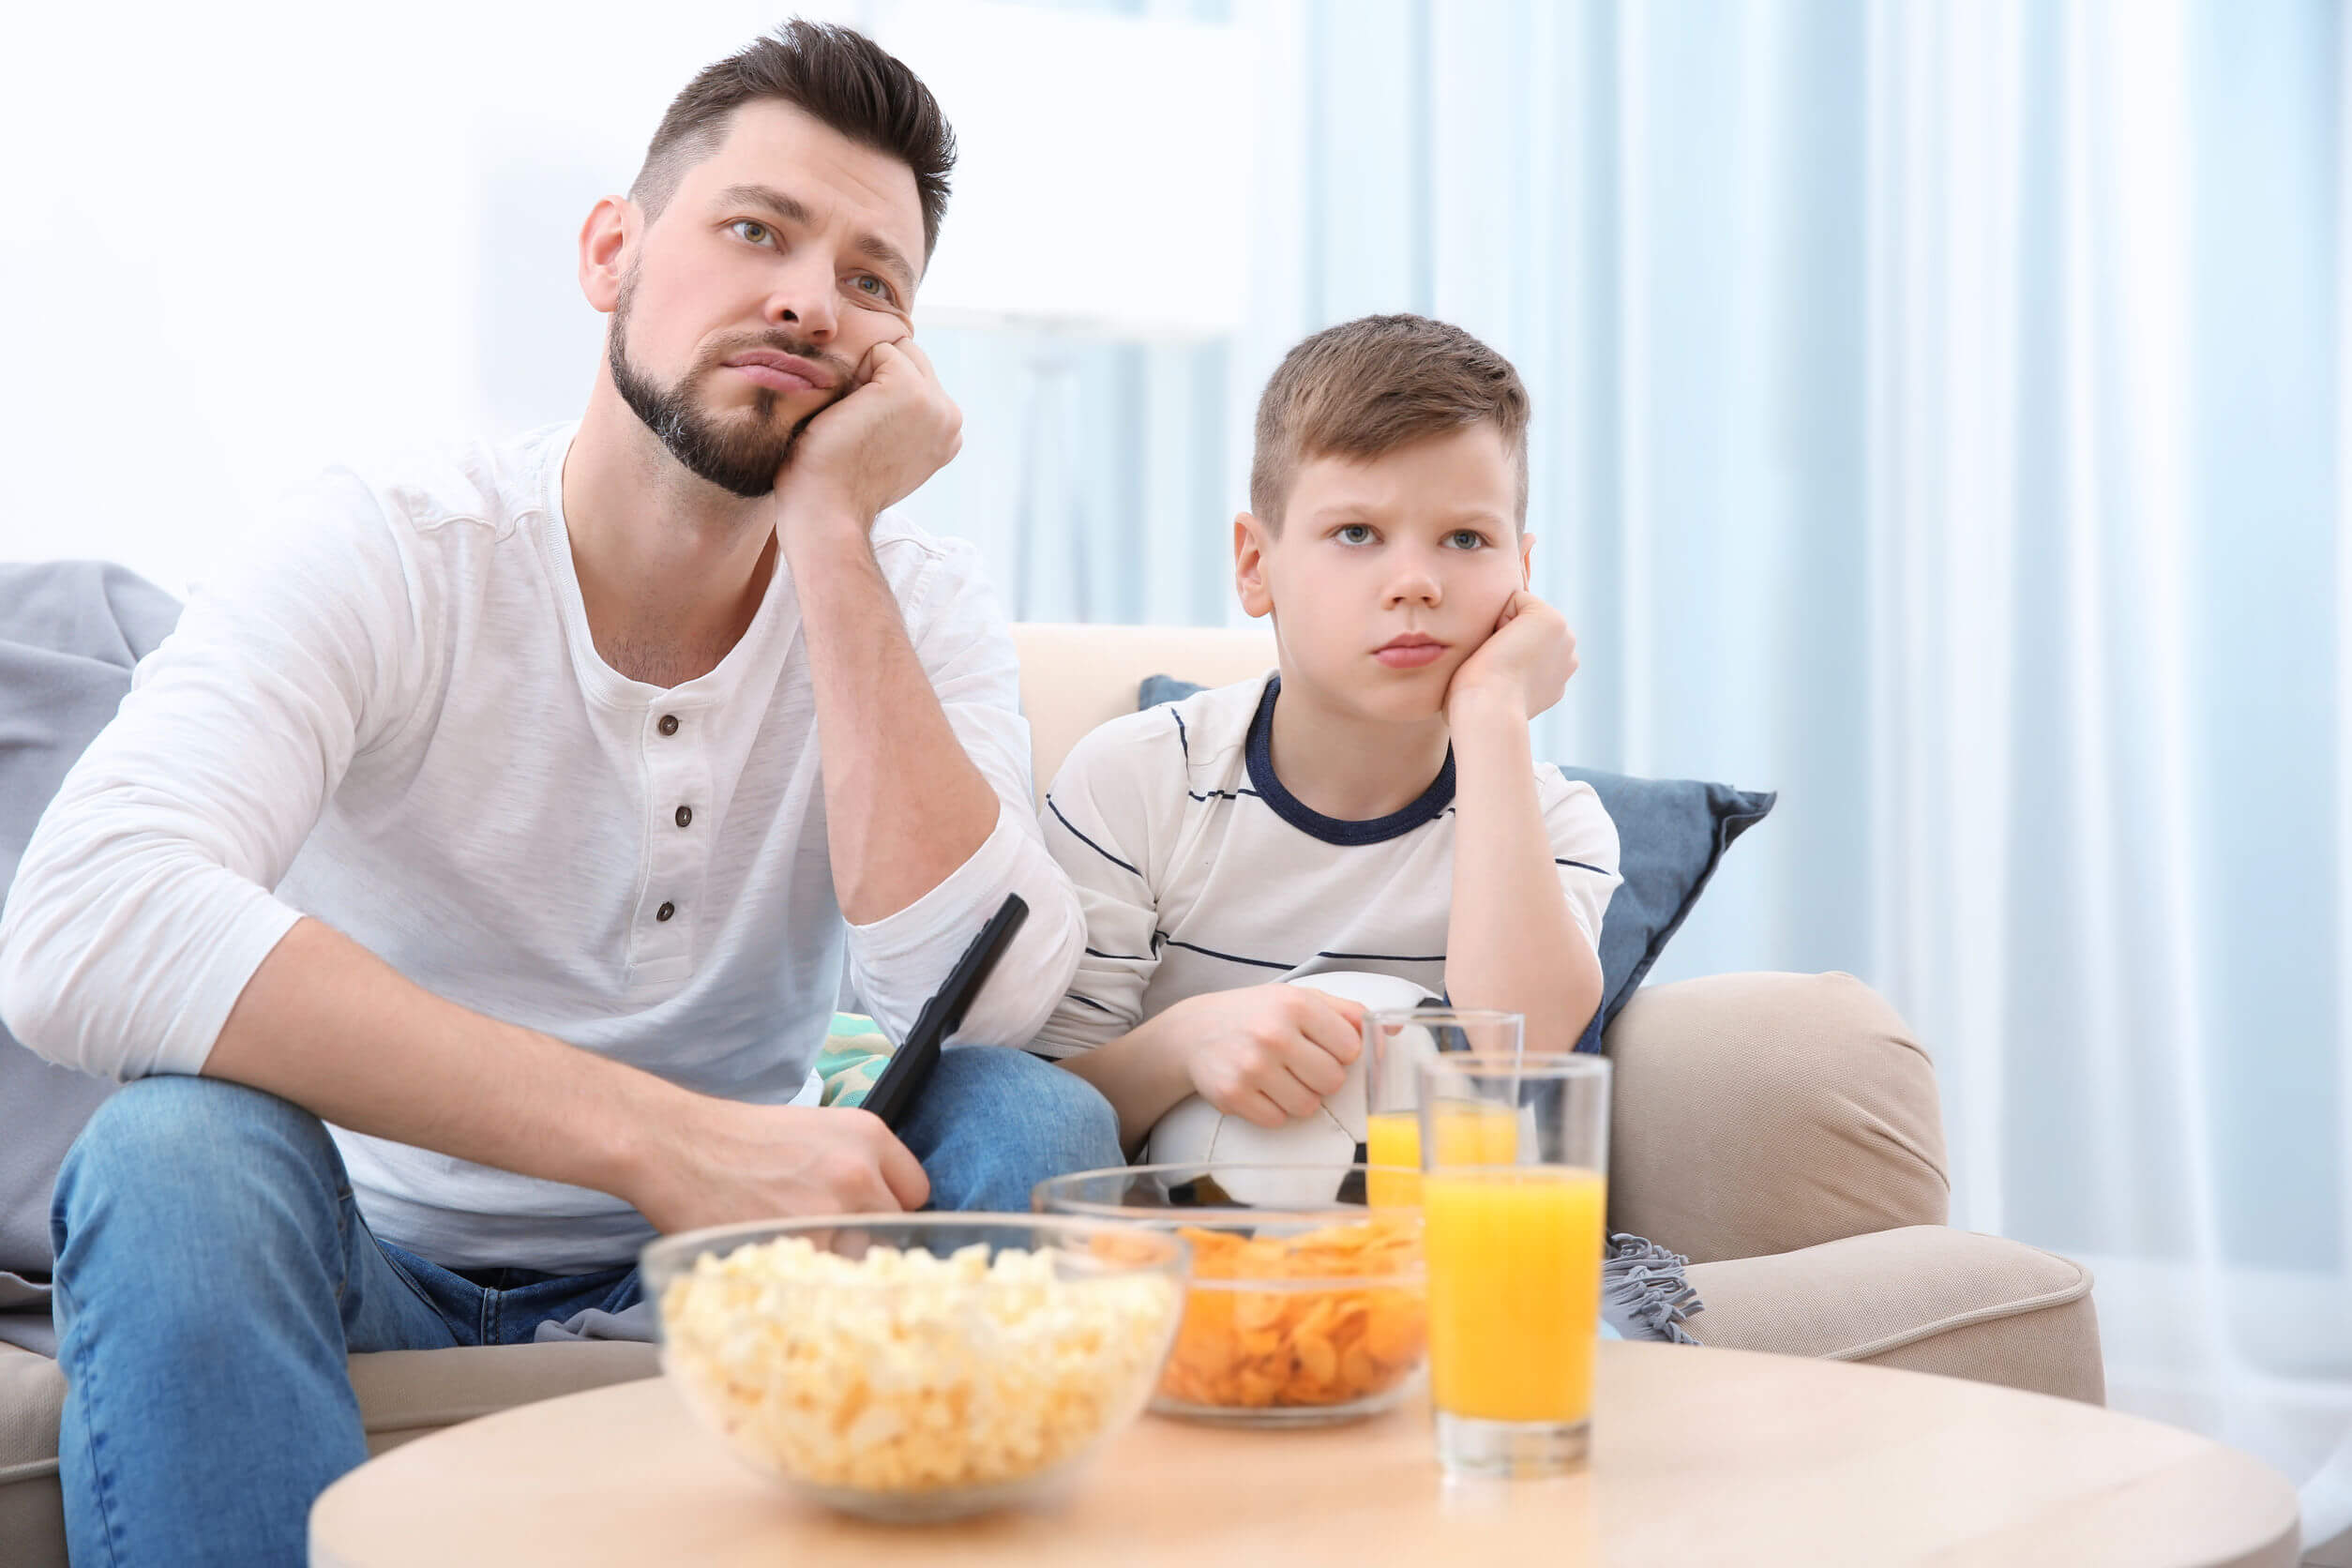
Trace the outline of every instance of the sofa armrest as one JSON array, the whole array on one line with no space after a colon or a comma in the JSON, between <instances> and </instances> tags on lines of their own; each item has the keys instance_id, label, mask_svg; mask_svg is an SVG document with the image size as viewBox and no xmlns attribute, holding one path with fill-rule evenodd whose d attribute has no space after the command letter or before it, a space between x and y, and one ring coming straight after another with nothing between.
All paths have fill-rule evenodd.
<instances>
[{"instance_id":1,"label":"sofa armrest","mask_svg":"<svg viewBox=\"0 0 2352 1568\"><path fill-rule=\"evenodd\" d=\"M1834 1359L1967 1378L2097 1404L2103 1403L2103 1374L2090 1273L2077 1262L2008 1240L1934 1225L1880 1231L1779 1255L1693 1266L1689 1279L1707 1305L1684 1325L1704 1345Z\"/></svg>"},{"instance_id":2,"label":"sofa armrest","mask_svg":"<svg viewBox=\"0 0 2352 1568\"><path fill-rule=\"evenodd\" d=\"M1872 989L1848 974L1726 974L1645 988L1620 1013L1605 1038L1614 1067L1610 1172L1610 1224L1658 1242L1699 1263L1787 1252L1867 1232L1946 1222L1950 1198L1937 1085L1931 1063L1902 1019Z\"/></svg>"}]
</instances>

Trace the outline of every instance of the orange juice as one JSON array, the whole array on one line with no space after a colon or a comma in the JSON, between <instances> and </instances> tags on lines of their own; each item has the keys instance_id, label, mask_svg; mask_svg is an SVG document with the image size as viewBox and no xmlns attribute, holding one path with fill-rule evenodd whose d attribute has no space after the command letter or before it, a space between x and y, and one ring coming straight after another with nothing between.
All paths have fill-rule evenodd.
<instances>
[{"instance_id":1,"label":"orange juice","mask_svg":"<svg viewBox=\"0 0 2352 1568\"><path fill-rule=\"evenodd\" d=\"M1591 1169L1532 1166L1503 1169L1442 1169L1425 1174L1422 1185L1429 1315L1429 1360L1434 1403L1446 1414L1494 1421L1578 1423L1589 1417L1599 1308L1606 1184Z\"/></svg>"},{"instance_id":2,"label":"orange juice","mask_svg":"<svg viewBox=\"0 0 2352 1568\"><path fill-rule=\"evenodd\" d=\"M1516 1159L1518 1128L1517 1116L1507 1108L1471 1103L1444 1106L1440 1112L1440 1163L1446 1165L1510 1165ZM1416 1172L1421 1166L1421 1138L1418 1112L1378 1112L1367 1117L1366 1160L1372 1167L1394 1166ZM1418 1176L1375 1169L1367 1177L1367 1202L1374 1207L1409 1206L1420 1202L1421 1183Z\"/></svg>"},{"instance_id":3,"label":"orange juice","mask_svg":"<svg viewBox=\"0 0 2352 1568\"><path fill-rule=\"evenodd\" d=\"M1417 1111L1374 1113L1367 1118L1366 1159L1373 1168L1367 1174L1366 1201L1372 1207L1410 1207L1420 1202L1420 1134ZM1380 1170L1381 1166L1402 1167L1400 1170Z\"/></svg>"}]
</instances>

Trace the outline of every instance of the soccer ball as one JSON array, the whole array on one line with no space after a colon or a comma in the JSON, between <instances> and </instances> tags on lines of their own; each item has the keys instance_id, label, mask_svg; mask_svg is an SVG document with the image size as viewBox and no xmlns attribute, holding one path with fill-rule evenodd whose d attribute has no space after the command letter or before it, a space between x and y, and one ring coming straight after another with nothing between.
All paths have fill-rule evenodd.
<instances>
[{"instance_id":1,"label":"soccer ball","mask_svg":"<svg viewBox=\"0 0 2352 1568\"><path fill-rule=\"evenodd\" d=\"M1362 1160L1366 1126L1365 1063L1361 1057L1349 1066L1345 1082L1315 1114L1270 1130L1219 1111L1197 1094L1179 1102L1154 1125L1146 1145L1148 1163L1205 1166L1216 1173L1218 1184L1239 1203L1256 1208L1326 1204L1337 1196L1338 1168ZM1337 972L1305 976L1288 982L1361 1003L1368 1009L1411 1009L1434 999L1416 983L1390 975L1360 972ZM1290 1170L1225 1168L1248 1166L1288 1166Z\"/></svg>"}]
</instances>

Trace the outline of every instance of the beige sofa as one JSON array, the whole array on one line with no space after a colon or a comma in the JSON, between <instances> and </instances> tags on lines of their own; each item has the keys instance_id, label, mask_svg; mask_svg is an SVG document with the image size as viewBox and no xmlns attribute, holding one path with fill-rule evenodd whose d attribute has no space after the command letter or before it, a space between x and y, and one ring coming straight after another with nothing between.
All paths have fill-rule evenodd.
<instances>
[{"instance_id":1,"label":"beige sofa","mask_svg":"<svg viewBox=\"0 0 2352 1568\"><path fill-rule=\"evenodd\" d=\"M2099 1402L2104 1392L2088 1273L2070 1260L2009 1241L1946 1229L1948 1193L1936 1083L1928 1058L1899 1018L1865 986L1847 975L1740 974L1647 988L1622 1012L1606 1037L1616 1066L1611 1222L1686 1253L1706 1308L1688 1326L1708 1344L1886 1364ZM1258 671L1272 662L1263 632L1031 626L1018 628L1041 784L1087 728L1132 708L1138 680L1159 671L1214 684ZM598 1343L370 1354L352 1358L353 1376L374 1450L514 1404L656 1372L650 1346ZM61 1568L65 1561L55 1455L65 1380L48 1359L0 1345L0 1562L18 1568Z\"/></svg>"}]
</instances>

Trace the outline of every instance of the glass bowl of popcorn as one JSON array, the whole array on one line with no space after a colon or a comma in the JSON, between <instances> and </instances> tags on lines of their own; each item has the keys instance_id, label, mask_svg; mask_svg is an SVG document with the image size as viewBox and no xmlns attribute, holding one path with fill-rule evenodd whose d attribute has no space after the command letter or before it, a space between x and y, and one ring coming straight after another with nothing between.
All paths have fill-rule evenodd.
<instances>
[{"instance_id":1,"label":"glass bowl of popcorn","mask_svg":"<svg viewBox=\"0 0 2352 1568\"><path fill-rule=\"evenodd\" d=\"M1192 1268L1184 1319L1151 1403L1154 1412L1197 1420L1256 1425L1313 1425L1354 1419L1385 1410L1400 1399L1426 1362L1426 1301L1420 1214L1412 1173L1365 1166L1188 1164L1104 1169L1052 1179L1038 1185L1033 1200L1042 1214L1122 1223L1147 1233L1176 1235L1191 1245Z\"/></svg>"},{"instance_id":2,"label":"glass bowl of popcorn","mask_svg":"<svg viewBox=\"0 0 2352 1568\"><path fill-rule=\"evenodd\" d=\"M1159 1378L1182 1314L1189 1247L1174 1233L1148 1234L1108 1221L1014 1214L924 1214L756 1222L680 1233L648 1244L641 1259L644 1289L659 1318L664 1369L689 1405L751 1466L819 1503L887 1522L927 1522L962 1516L1048 1497L1140 1411Z\"/></svg>"}]
</instances>

